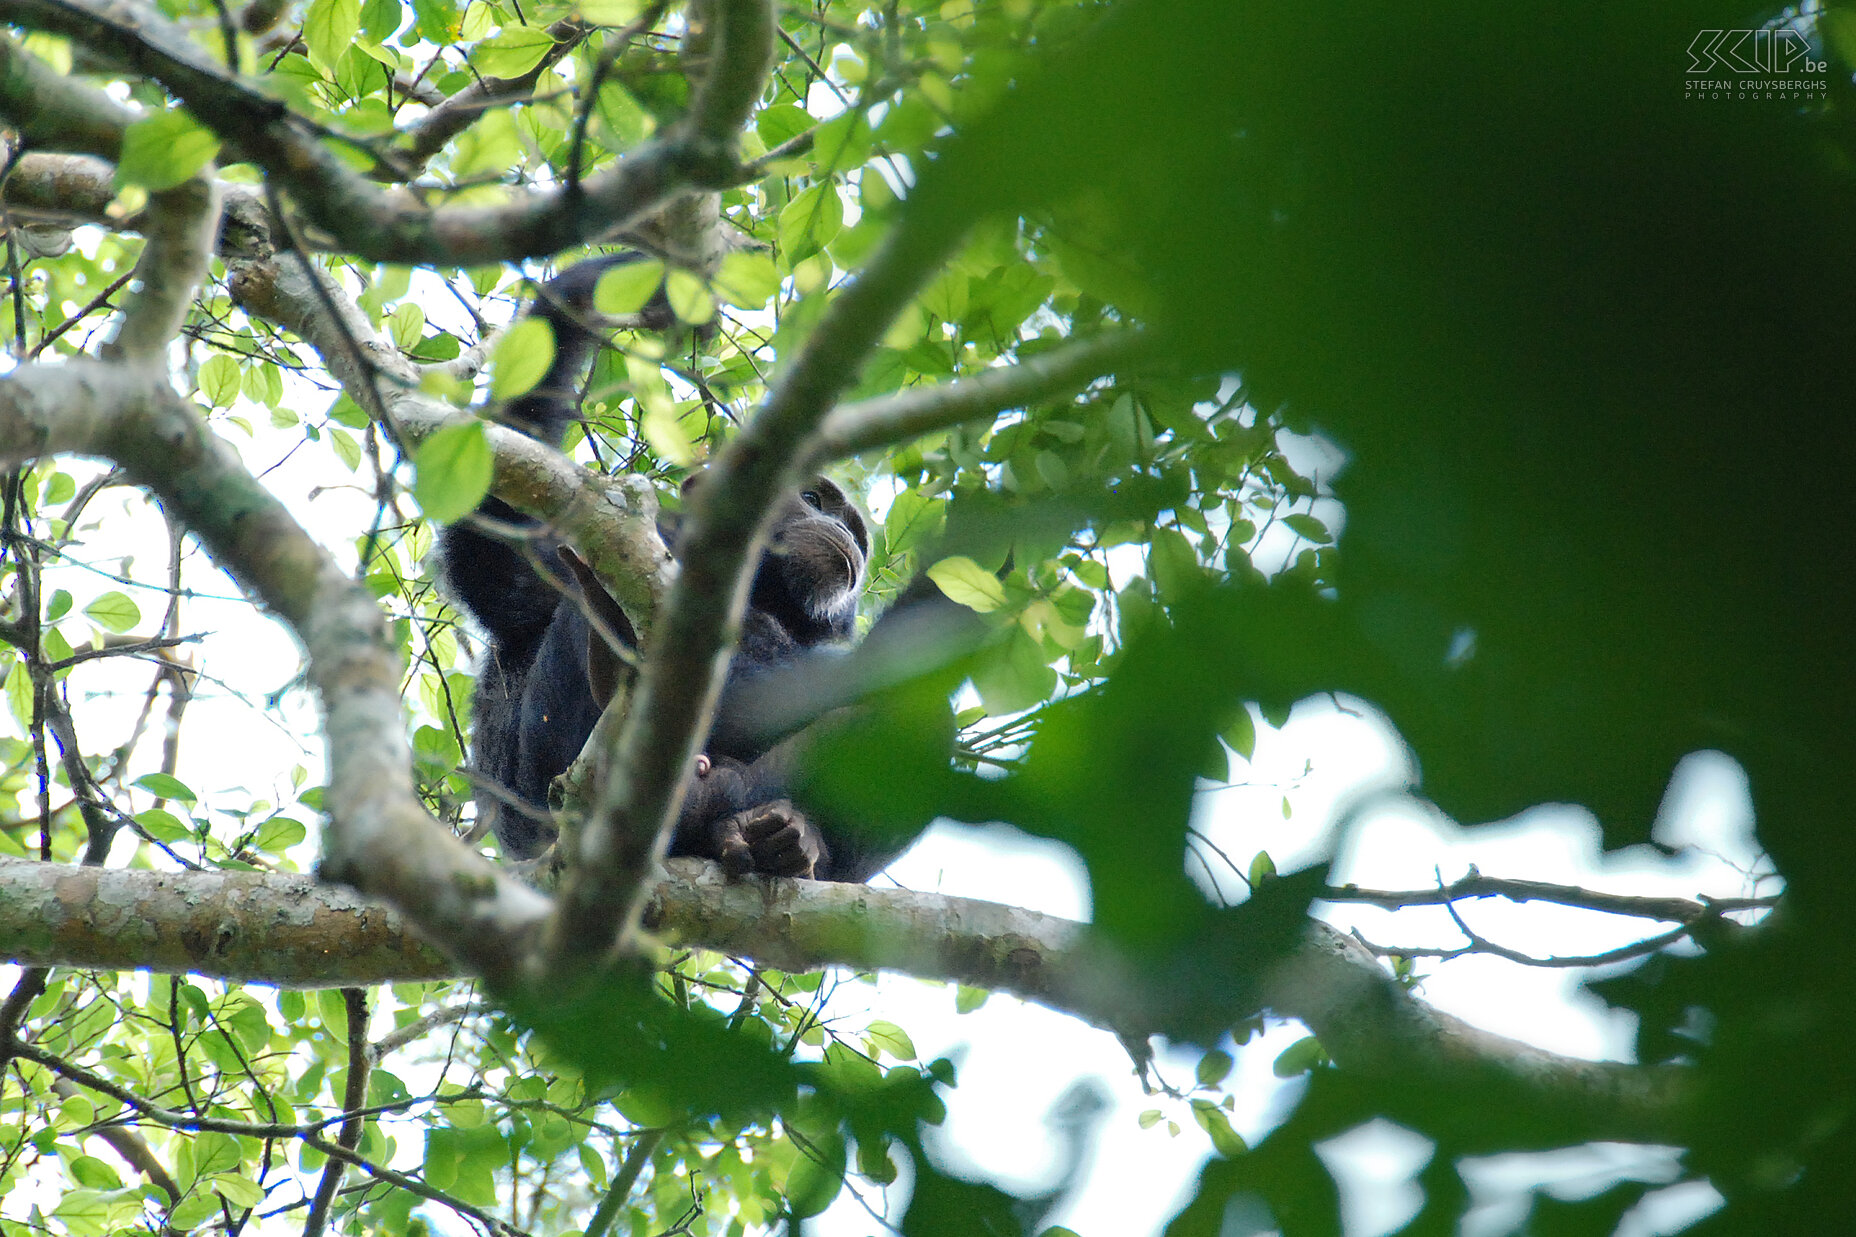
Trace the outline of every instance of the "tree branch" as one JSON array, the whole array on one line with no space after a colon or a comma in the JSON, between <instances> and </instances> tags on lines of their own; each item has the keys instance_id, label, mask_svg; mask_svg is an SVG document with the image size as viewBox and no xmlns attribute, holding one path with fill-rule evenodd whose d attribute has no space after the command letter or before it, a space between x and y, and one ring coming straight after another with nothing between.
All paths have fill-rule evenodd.
<instances>
[{"instance_id":1,"label":"tree branch","mask_svg":"<svg viewBox=\"0 0 1856 1237\"><path fill-rule=\"evenodd\" d=\"M1497 896L1518 902L1539 901L1619 915L1688 924L1707 917L1733 911L1770 910L1779 903L1777 895L1769 897L1694 900L1685 898L1623 895L1552 883L1487 876L1472 869L1468 874L1448 884L1428 889L1397 891L1369 890L1351 884L1323 890L1322 901L1364 903L1390 908L1446 904L1467 899Z\"/></svg>"},{"instance_id":2,"label":"tree branch","mask_svg":"<svg viewBox=\"0 0 1856 1237\"><path fill-rule=\"evenodd\" d=\"M143 229L145 242L133 272L138 283L120 317L116 334L102 355L129 363L147 363L165 371L166 349L177 337L200 281L205 277L219 232L220 201L210 162L202 173L177 186L150 195Z\"/></svg>"},{"instance_id":3,"label":"tree branch","mask_svg":"<svg viewBox=\"0 0 1856 1237\"><path fill-rule=\"evenodd\" d=\"M1082 924L990 902L855 885L783 880L728 883L711 863L675 859L669 878L649 886L645 921L653 932L795 972L831 965L891 971L1013 993L1126 1035L1145 1036L1176 1008L1179 995L1155 965L1117 952ZM448 964L414 943L396 912L302 877L210 872L159 874L9 861L0 864L0 959L36 966L142 967L293 986L343 986L440 977ZM1327 925L1312 921L1302 945L1278 966L1264 988L1269 1010L1305 1021L1344 1074L1382 1084L1417 1123L1448 1089L1485 1097L1469 1111L1506 1104L1503 1130L1563 1144L1593 1139L1683 1143L1695 1083L1689 1070L1570 1059L1479 1030L1426 1004L1399 985L1359 943ZM1231 1002L1230 993L1202 993L1208 1008ZM1256 1010L1216 1009L1234 1022Z\"/></svg>"},{"instance_id":4,"label":"tree branch","mask_svg":"<svg viewBox=\"0 0 1856 1237\"><path fill-rule=\"evenodd\" d=\"M469 265L551 254L631 225L685 189L725 187L742 175L732 147L742 97L757 94L769 58L754 48L753 28L772 22L766 0L733 0L717 7L724 28L709 81L699 84L692 113L659 140L646 144L574 188L524 193L496 206L427 208L401 196L388 194L328 149L317 130L278 101L230 75L189 39L181 26L126 0L0 0L0 22L61 33L159 83L186 104L192 114L285 189L308 219L356 257L405 264ZM746 38L728 32L732 22L747 23Z\"/></svg>"},{"instance_id":5,"label":"tree branch","mask_svg":"<svg viewBox=\"0 0 1856 1237\"><path fill-rule=\"evenodd\" d=\"M0 35L0 117L4 117L27 143L35 147L93 155L113 161L120 156L124 131L137 115L104 92L57 71L10 36Z\"/></svg>"},{"instance_id":6,"label":"tree branch","mask_svg":"<svg viewBox=\"0 0 1856 1237\"><path fill-rule=\"evenodd\" d=\"M1130 330L1069 342L1033 357L944 384L922 386L837 407L823 420L814 439L808 467L905 440L960 423L1071 394L1097 378L1138 360L1148 351L1152 340L1144 331Z\"/></svg>"},{"instance_id":7,"label":"tree branch","mask_svg":"<svg viewBox=\"0 0 1856 1237\"><path fill-rule=\"evenodd\" d=\"M325 873L390 900L485 978L510 984L546 901L456 841L423 810L413 791L400 699L401 666L379 608L247 472L231 449L209 433L193 409L160 381L143 380L125 368L76 361L55 367L27 366L0 380L0 457L12 462L63 451L120 461L132 479L154 491L172 514L210 550L216 561L271 608L303 640L324 713L330 768Z\"/></svg>"}]
</instances>

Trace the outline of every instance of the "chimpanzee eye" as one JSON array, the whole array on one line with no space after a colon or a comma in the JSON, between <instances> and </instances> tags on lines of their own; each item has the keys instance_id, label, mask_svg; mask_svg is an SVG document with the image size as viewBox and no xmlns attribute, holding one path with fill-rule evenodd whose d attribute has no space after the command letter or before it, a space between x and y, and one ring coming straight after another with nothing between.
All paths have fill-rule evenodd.
<instances>
[{"instance_id":1,"label":"chimpanzee eye","mask_svg":"<svg viewBox=\"0 0 1856 1237\"><path fill-rule=\"evenodd\" d=\"M800 496L805 503L817 510L824 511L823 502L820 495L815 490L804 490Z\"/></svg>"}]
</instances>

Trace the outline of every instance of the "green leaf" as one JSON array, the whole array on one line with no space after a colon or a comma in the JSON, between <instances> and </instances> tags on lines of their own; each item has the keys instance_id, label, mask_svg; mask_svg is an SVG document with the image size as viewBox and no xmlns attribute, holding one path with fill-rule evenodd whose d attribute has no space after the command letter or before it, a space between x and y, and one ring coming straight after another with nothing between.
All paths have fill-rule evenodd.
<instances>
[{"instance_id":1,"label":"green leaf","mask_svg":"<svg viewBox=\"0 0 1856 1237\"><path fill-rule=\"evenodd\" d=\"M212 1187L228 1202L239 1208L255 1208L264 1202L266 1195L262 1187L240 1175L229 1173L219 1173L211 1178Z\"/></svg>"},{"instance_id":2,"label":"green leaf","mask_svg":"<svg viewBox=\"0 0 1856 1237\"><path fill-rule=\"evenodd\" d=\"M261 361L252 364L244 371L242 386L246 397L273 410L273 417L280 411L290 418L285 424L295 424L295 415L279 409L284 393L281 372L277 364Z\"/></svg>"},{"instance_id":3,"label":"green leaf","mask_svg":"<svg viewBox=\"0 0 1856 1237\"><path fill-rule=\"evenodd\" d=\"M957 1014L972 1013L985 1005L991 996L991 990L961 985L956 988L955 1007Z\"/></svg>"},{"instance_id":4,"label":"green leaf","mask_svg":"<svg viewBox=\"0 0 1856 1237\"><path fill-rule=\"evenodd\" d=\"M1277 870L1272 858L1267 851L1258 851L1249 865L1247 877L1252 888L1277 875Z\"/></svg>"},{"instance_id":5,"label":"green leaf","mask_svg":"<svg viewBox=\"0 0 1856 1237\"><path fill-rule=\"evenodd\" d=\"M776 230L781 256L790 267L818 253L836 237L843 225L843 205L834 186L828 183L813 186L796 195L780 213Z\"/></svg>"},{"instance_id":6,"label":"green leaf","mask_svg":"<svg viewBox=\"0 0 1856 1237\"><path fill-rule=\"evenodd\" d=\"M532 26L510 26L493 37L478 43L472 54L472 63L477 72L491 77L508 78L520 77L533 69L554 46L555 41L544 28Z\"/></svg>"},{"instance_id":7,"label":"green leaf","mask_svg":"<svg viewBox=\"0 0 1856 1237\"><path fill-rule=\"evenodd\" d=\"M238 362L232 356L221 354L210 357L199 366L198 384L201 393L213 408L229 408L240 394L242 378Z\"/></svg>"},{"instance_id":8,"label":"green leaf","mask_svg":"<svg viewBox=\"0 0 1856 1237\"><path fill-rule=\"evenodd\" d=\"M179 844L192 838L193 830L172 814L162 809L149 809L136 815L135 819L152 838L168 845Z\"/></svg>"},{"instance_id":9,"label":"green leaf","mask_svg":"<svg viewBox=\"0 0 1856 1237\"><path fill-rule=\"evenodd\" d=\"M286 817L279 816L271 819L260 826L253 840L253 844L260 849L273 853L280 853L306 840L307 830L302 822Z\"/></svg>"},{"instance_id":10,"label":"green leaf","mask_svg":"<svg viewBox=\"0 0 1856 1237\"><path fill-rule=\"evenodd\" d=\"M709 289L702 279L687 271L673 270L667 275L666 286L668 299L679 320L692 325L701 325L710 321L715 316L715 300Z\"/></svg>"},{"instance_id":11,"label":"green leaf","mask_svg":"<svg viewBox=\"0 0 1856 1237\"><path fill-rule=\"evenodd\" d=\"M1002 582L968 556L951 556L930 566L926 573L945 595L955 602L981 613L994 611L1005 603L1006 597Z\"/></svg>"},{"instance_id":12,"label":"green leaf","mask_svg":"<svg viewBox=\"0 0 1856 1237\"><path fill-rule=\"evenodd\" d=\"M555 357L555 342L552 329L546 322L536 318L522 318L503 333L492 350L490 388L492 397L499 400L513 399L533 389L547 373Z\"/></svg>"},{"instance_id":13,"label":"green leaf","mask_svg":"<svg viewBox=\"0 0 1856 1237\"><path fill-rule=\"evenodd\" d=\"M116 179L119 184L139 185L151 192L157 192L177 186L201 171L218 153L220 143L217 137L182 111L172 110L157 113L129 125L124 134L122 155L116 166Z\"/></svg>"},{"instance_id":14,"label":"green leaf","mask_svg":"<svg viewBox=\"0 0 1856 1237\"><path fill-rule=\"evenodd\" d=\"M1177 602L1204 584L1204 574L1195 551L1185 536L1175 528L1156 529L1149 551L1149 570L1158 592L1167 602Z\"/></svg>"},{"instance_id":15,"label":"green leaf","mask_svg":"<svg viewBox=\"0 0 1856 1237\"><path fill-rule=\"evenodd\" d=\"M1291 1078L1307 1072L1326 1062L1326 1055L1315 1036L1308 1036L1296 1041L1278 1055L1273 1064L1273 1071L1278 1077Z\"/></svg>"},{"instance_id":16,"label":"green leaf","mask_svg":"<svg viewBox=\"0 0 1856 1237\"><path fill-rule=\"evenodd\" d=\"M133 630L141 621L141 614L134 601L125 594L117 591L110 591L101 595L85 607L84 614L105 630L121 634Z\"/></svg>"},{"instance_id":17,"label":"green leaf","mask_svg":"<svg viewBox=\"0 0 1856 1237\"><path fill-rule=\"evenodd\" d=\"M1234 1158L1245 1154L1248 1148L1244 1141L1230 1126L1228 1115L1215 1105L1207 1101L1195 1099L1191 1103L1194 1118L1203 1130L1208 1134L1216 1152L1226 1158Z\"/></svg>"},{"instance_id":18,"label":"green leaf","mask_svg":"<svg viewBox=\"0 0 1856 1237\"><path fill-rule=\"evenodd\" d=\"M755 310L764 308L780 290L782 278L772 256L764 252L738 251L725 256L714 282L715 290L724 301L739 308Z\"/></svg>"},{"instance_id":19,"label":"green leaf","mask_svg":"<svg viewBox=\"0 0 1856 1237\"><path fill-rule=\"evenodd\" d=\"M428 518L442 524L457 521L474 509L487 493L494 475L494 459L481 422L473 420L443 427L421 443L414 455L415 475L413 493Z\"/></svg>"},{"instance_id":20,"label":"green leaf","mask_svg":"<svg viewBox=\"0 0 1856 1237\"><path fill-rule=\"evenodd\" d=\"M1230 1054L1219 1049L1205 1053L1200 1059L1196 1068L1196 1077L1199 1085L1208 1087L1216 1085L1228 1075L1233 1066L1234 1062Z\"/></svg>"},{"instance_id":21,"label":"green leaf","mask_svg":"<svg viewBox=\"0 0 1856 1237\"><path fill-rule=\"evenodd\" d=\"M184 783L169 774L158 772L152 772L136 779L132 784L137 787L147 791L161 799L187 803L197 802L196 794Z\"/></svg>"},{"instance_id":22,"label":"green leaf","mask_svg":"<svg viewBox=\"0 0 1856 1237\"><path fill-rule=\"evenodd\" d=\"M222 1204L217 1196L209 1192L195 1192L182 1199L167 1215L167 1225L177 1231L186 1232L203 1226L208 1222L220 1217Z\"/></svg>"},{"instance_id":23,"label":"green leaf","mask_svg":"<svg viewBox=\"0 0 1856 1237\"><path fill-rule=\"evenodd\" d=\"M355 41L360 27L360 0L312 0L304 17L303 34L312 64L326 74L331 73L341 57Z\"/></svg>"},{"instance_id":24,"label":"green leaf","mask_svg":"<svg viewBox=\"0 0 1856 1237\"><path fill-rule=\"evenodd\" d=\"M411 352L419 343L423 335L426 319L424 311L417 303L408 301L398 305L387 319L386 326L396 346L405 351Z\"/></svg>"},{"instance_id":25,"label":"green leaf","mask_svg":"<svg viewBox=\"0 0 1856 1237\"><path fill-rule=\"evenodd\" d=\"M634 314L642 310L665 280L665 265L657 259L619 265L601 275L596 286L593 303L599 313L612 316Z\"/></svg>"},{"instance_id":26,"label":"green leaf","mask_svg":"<svg viewBox=\"0 0 1856 1237\"><path fill-rule=\"evenodd\" d=\"M1314 516L1304 513L1295 513L1284 517L1282 523L1302 537L1317 544L1326 544L1332 541L1332 535L1325 524Z\"/></svg>"},{"instance_id":27,"label":"green leaf","mask_svg":"<svg viewBox=\"0 0 1856 1237\"><path fill-rule=\"evenodd\" d=\"M822 1213L836 1197L843 1185L847 1162L847 1149L842 1135L834 1132L808 1142L800 1150L786 1184L787 1204L793 1219L805 1219Z\"/></svg>"},{"instance_id":28,"label":"green leaf","mask_svg":"<svg viewBox=\"0 0 1856 1237\"><path fill-rule=\"evenodd\" d=\"M811 129L817 121L802 108L793 104L775 104L761 110L755 117L756 131L769 150Z\"/></svg>"},{"instance_id":29,"label":"green leaf","mask_svg":"<svg viewBox=\"0 0 1856 1237\"><path fill-rule=\"evenodd\" d=\"M917 1059L916 1050L908 1034L899 1026L891 1022L878 1020L870 1024L866 1031L866 1035L871 1045L899 1060L910 1061Z\"/></svg>"},{"instance_id":30,"label":"green leaf","mask_svg":"<svg viewBox=\"0 0 1856 1237\"><path fill-rule=\"evenodd\" d=\"M337 455L350 470L358 468L361 457L361 448L355 437L344 429L333 428L328 431L329 443Z\"/></svg>"},{"instance_id":31,"label":"green leaf","mask_svg":"<svg viewBox=\"0 0 1856 1237\"><path fill-rule=\"evenodd\" d=\"M375 45L383 42L396 32L402 19L402 13L398 0L362 0L360 16L361 28L367 40Z\"/></svg>"},{"instance_id":32,"label":"green leaf","mask_svg":"<svg viewBox=\"0 0 1856 1237\"><path fill-rule=\"evenodd\" d=\"M972 681L989 713L998 716L1021 712L1044 702L1054 693L1057 678L1041 646L1016 626L1001 646L994 646L973 670Z\"/></svg>"},{"instance_id":33,"label":"green leaf","mask_svg":"<svg viewBox=\"0 0 1856 1237\"><path fill-rule=\"evenodd\" d=\"M695 440L679 406L672 398L660 368L656 363L642 356L627 354L625 364L635 398L643 410L641 428L647 443L664 460L684 466L695 462Z\"/></svg>"},{"instance_id":34,"label":"green leaf","mask_svg":"<svg viewBox=\"0 0 1856 1237\"><path fill-rule=\"evenodd\" d=\"M1247 707L1241 707L1222 733L1222 737L1235 753L1248 762L1254 758L1256 739L1255 723Z\"/></svg>"},{"instance_id":35,"label":"green leaf","mask_svg":"<svg viewBox=\"0 0 1856 1237\"><path fill-rule=\"evenodd\" d=\"M592 25L619 27L629 24L643 11L644 0L581 0L579 11L583 20Z\"/></svg>"},{"instance_id":36,"label":"green leaf","mask_svg":"<svg viewBox=\"0 0 1856 1237\"><path fill-rule=\"evenodd\" d=\"M122 1182L114 1167L92 1156L84 1155L73 1158L69 1166L70 1175L80 1186L100 1190L121 1189Z\"/></svg>"}]
</instances>

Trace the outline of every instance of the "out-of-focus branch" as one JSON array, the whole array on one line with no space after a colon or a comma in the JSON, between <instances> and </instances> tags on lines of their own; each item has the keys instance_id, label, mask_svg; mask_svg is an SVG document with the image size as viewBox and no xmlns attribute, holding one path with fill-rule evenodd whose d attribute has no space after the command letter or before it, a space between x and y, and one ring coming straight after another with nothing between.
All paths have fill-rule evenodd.
<instances>
[{"instance_id":1,"label":"out-of-focus branch","mask_svg":"<svg viewBox=\"0 0 1856 1237\"><path fill-rule=\"evenodd\" d=\"M37 147L93 155L114 161L120 154L124 131L136 114L100 90L57 71L9 36L0 35L0 117L4 117L26 142Z\"/></svg>"},{"instance_id":2,"label":"out-of-focus branch","mask_svg":"<svg viewBox=\"0 0 1856 1237\"><path fill-rule=\"evenodd\" d=\"M687 125L690 136L725 157L731 158L735 139L751 115L773 64L775 23L772 6L761 0L712 0L708 7L715 28L708 45L710 64L698 87Z\"/></svg>"}]
</instances>

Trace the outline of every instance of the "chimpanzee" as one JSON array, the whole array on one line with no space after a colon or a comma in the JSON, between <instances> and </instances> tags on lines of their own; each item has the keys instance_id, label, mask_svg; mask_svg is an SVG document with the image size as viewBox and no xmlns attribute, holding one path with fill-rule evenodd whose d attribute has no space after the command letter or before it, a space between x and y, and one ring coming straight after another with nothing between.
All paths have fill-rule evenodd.
<instances>
[{"instance_id":1,"label":"chimpanzee","mask_svg":"<svg viewBox=\"0 0 1856 1237\"><path fill-rule=\"evenodd\" d=\"M786 798L793 765L806 740L802 733L771 746L738 702L784 677L803 678L812 658L830 658L852 635L870 545L864 517L838 486L821 477L784 502L758 567L716 720L678 820L669 854L716 858L732 876L755 873L864 881L891 859L817 827ZM588 612L622 642L635 647L635 636L623 613L575 556L502 501L491 496L477 509L479 519L440 530L443 572L449 589L490 637L475 695L473 752L480 812L489 813L506 857L529 858L545 849L555 834L547 809L549 784L577 758L611 692L619 664ZM577 414L579 377L600 343L586 323L599 276L636 255L617 254L580 262L543 286L530 313L554 330L555 358L540 384L504 409L505 421L556 447ZM644 313L649 325L668 325L669 313L661 295ZM674 524L661 527L674 549Z\"/></svg>"}]
</instances>

